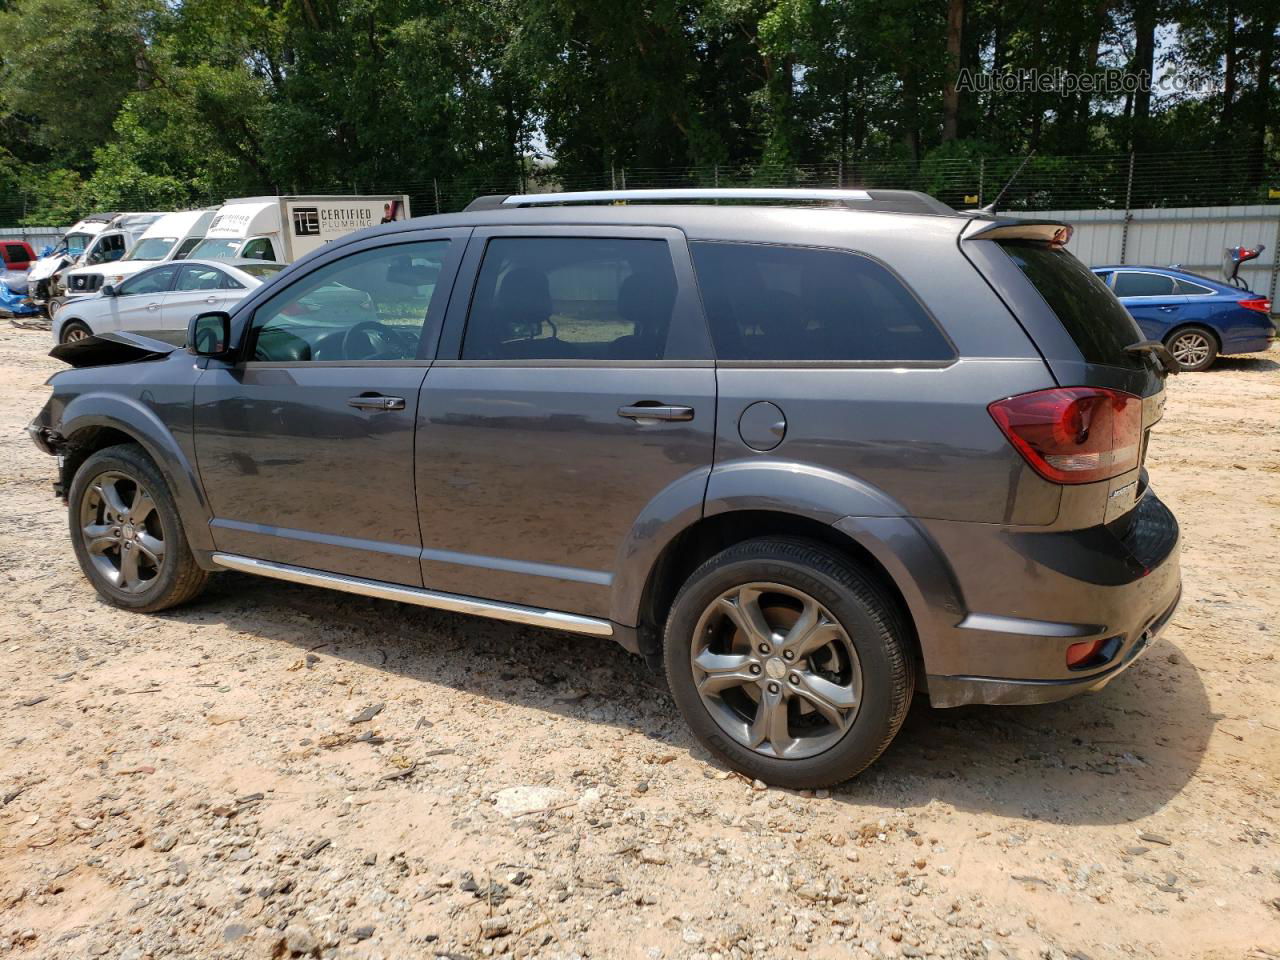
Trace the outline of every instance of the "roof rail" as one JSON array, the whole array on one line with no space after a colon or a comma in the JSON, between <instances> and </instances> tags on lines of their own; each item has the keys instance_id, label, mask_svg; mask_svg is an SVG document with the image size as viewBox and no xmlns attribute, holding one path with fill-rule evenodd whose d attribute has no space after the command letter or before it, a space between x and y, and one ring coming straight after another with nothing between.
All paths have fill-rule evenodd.
<instances>
[{"instance_id":1,"label":"roof rail","mask_svg":"<svg viewBox=\"0 0 1280 960\"><path fill-rule=\"evenodd\" d=\"M662 202L685 203L706 200L722 200L732 202L757 200L790 202L807 201L833 203L857 209L953 215L954 211L934 198L915 191L883 190L783 188L676 188L658 189L609 190L512 195L494 195L478 197L467 206L466 211L588 203Z\"/></svg>"}]
</instances>

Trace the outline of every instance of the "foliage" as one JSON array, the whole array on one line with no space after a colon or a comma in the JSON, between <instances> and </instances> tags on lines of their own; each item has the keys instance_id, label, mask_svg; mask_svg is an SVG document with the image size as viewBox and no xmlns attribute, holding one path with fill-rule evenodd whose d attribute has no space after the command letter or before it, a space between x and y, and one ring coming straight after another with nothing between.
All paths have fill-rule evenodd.
<instances>
[{"instance_id":1,"label":"foliage","mask_svg":"<svg viewBox=\"0 0 1280 960\"><path fill-rule=\"evenodd\" d=\"M998 188L998 174L1030 149L1067 159L1036 161L1021 202L1050 202L1065 183L1106 203L1123 203L1127 183L1122 157L1134 148L1158 153L1232 146L1249 155L1230 175L1239 195L1261 196L1275 163L1276 1L1224 7L1205 0L648 0L638 4L603 0L0 0L0 192L0 223L27 217L64 219L91 206L139 209L211 203L229 195L324 190L406 190L430 210L441 182L449 186L442 205L482 189L521 189L535 173L583 186L612 184L625 166L631 185L671 183L667 168L698 167L681 182L715 182L722 168L749 182L801 181L815 169L841 170L849 184L922 187L958 204L981 186L986 199ZM1200 83L1198 90L1157 91L1154 97L1034 91L945 95L959 66L982 73L1055 68L1082 73L1139 68L1148 56L1155 71ZM1194 201L1198 187L1191 182L1173 186Z\"/></svg>"}]
</instances>

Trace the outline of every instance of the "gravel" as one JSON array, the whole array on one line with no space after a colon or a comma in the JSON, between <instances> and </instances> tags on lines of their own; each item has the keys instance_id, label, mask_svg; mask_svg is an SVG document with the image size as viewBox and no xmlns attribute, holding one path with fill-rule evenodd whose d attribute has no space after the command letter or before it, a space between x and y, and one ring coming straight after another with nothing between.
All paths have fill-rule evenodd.
<instances>
[{"instance_id":1,"label":"gravel","mask_svg":"<svg viewBox=\"0 0 1280 960\"><path fill-rule=\"evenodd\" d=\"M1052 706L935 711L919 700L888 754L855 782L827 791L781 791L721 768L689 737L667 694L639 661L610 644L224 573L194 605L146 618L103 605L81 577L66 539L64 511L48 492L53 466L20 432L45 395L47 333L0 331L0 677L10 692L0 706L0 951L3 960L338 958L637 958L697 960L797 957L1043 958L1276 957L1280 934L1280 814L1280 667L1276 660L1280 507L1280 364L1262 357L1171 380L1167 416L1152 436L1151 479L1183 523L1186 591L1181 609L1147 656L1099 694Z\"/></svg>"}]
</instances>

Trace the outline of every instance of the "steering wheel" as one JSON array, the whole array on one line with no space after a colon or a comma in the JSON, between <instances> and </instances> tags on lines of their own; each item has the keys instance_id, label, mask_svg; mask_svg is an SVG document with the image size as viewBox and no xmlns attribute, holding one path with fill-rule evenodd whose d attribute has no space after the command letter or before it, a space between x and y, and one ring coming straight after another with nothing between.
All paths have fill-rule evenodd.
<instances>
[{"instance_id":1,"label":"steering wheel","mask_svg":"<svg viewBox=\"0 0 1280 960\"><path fill-rule=\"evenodd\" d=\"M342 355L345 360L377 360L404 359L406 355L413 352L412 345L408 337L400 331L376 321L366 320L353 325L345 332L342 342ZM356 334L363 336L365 352L356 353L357 342Z\"/></svg>"}]
</instances>

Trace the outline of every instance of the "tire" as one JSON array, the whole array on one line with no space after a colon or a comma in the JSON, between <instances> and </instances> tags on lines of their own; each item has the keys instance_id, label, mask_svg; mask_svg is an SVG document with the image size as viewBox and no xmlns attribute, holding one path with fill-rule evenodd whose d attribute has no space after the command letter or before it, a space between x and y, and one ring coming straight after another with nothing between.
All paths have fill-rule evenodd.
<instances>
[{"instance_id":1,"label":"tire","mask_svg":"<svg viewBox=\"0 0 1280 960\"><path fill-rule=\"evenodd\" d=\"M1166 338L1166 345L1178 363L1181 371L1196 372L1205 370L1212 366L1218 355L1218 341L1213 332L1205 327L1197 326L1186 326L1176 330Z\"/></svg>"},{"instance_id":2,"label":"tire","mask_svg":"<svg viewBox=\"0 0 1280 960\"><path fill-rule=\"evenodd\" d=\"M102 598L115 606L139 612L155 612L190 601L203 590L209 574L197 565L189 547L172 495L160 470L137 444L125 444L107 448L90 456L75 473L68 496L69 527L75 553L82 570Z\"/></svg>"},{"instance_id":3,"label":"tire","mask_svg":"<svg viewBox=\"0 0 1280 960\"><path fill-rule=\"evenodd\" d=\"M806 540L769 537L734 545L706 561L689 577L674 601L664 632L664 660L669 689L696 739L714 755L735 770L774 785L798 789L832 786L857 776L885 750L904 722L914 689L914 663L910 653L908 624L881 587L835 550ZM786 643L786 633L800 621L820 626L809 634L813 644Z\"/></svg>"},{"instance_id":4,"label":"tire","mask_svg":"<svg viewBox=\"0 0 1280 960\"><path fill-rule=\"evenodd\" d=\"M65 344L80 340L93 335L92 332L86 324L78 320L72 320L64 324L60 332L59 339L60 343Z\"/></svg>"}]
</instances>

